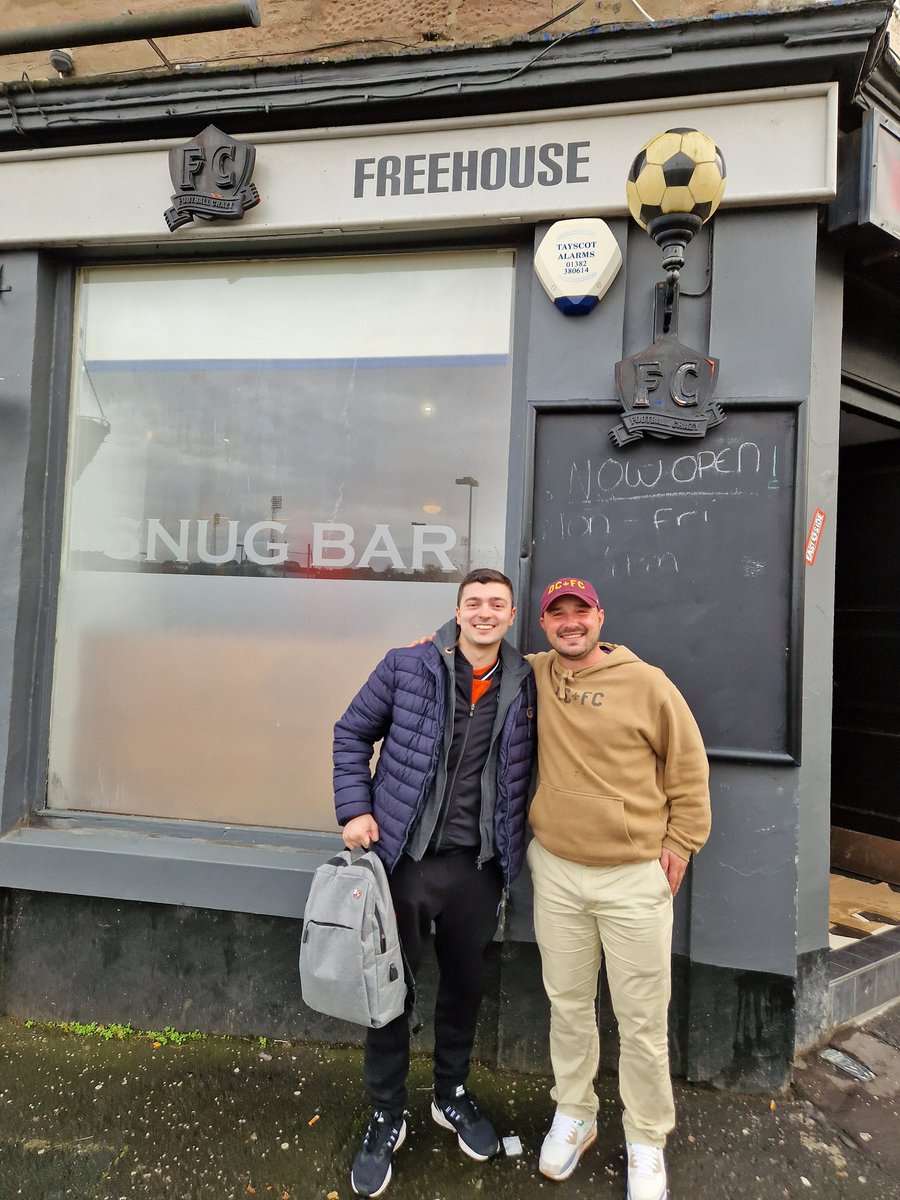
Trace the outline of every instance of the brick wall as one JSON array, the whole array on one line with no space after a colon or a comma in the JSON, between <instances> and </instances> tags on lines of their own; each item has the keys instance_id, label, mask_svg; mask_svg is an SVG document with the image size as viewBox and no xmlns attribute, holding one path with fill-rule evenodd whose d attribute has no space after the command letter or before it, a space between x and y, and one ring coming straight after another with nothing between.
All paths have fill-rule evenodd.
<instances>
[{"instance_id":1,"label":"brick wall","mask_svg":"<svg viewBox=\"0 0 900 1200\"><path fill-rule=\"evenodd\" d=\"M571 13L572 0L259 0L260 27L156 39L159 53L145 40L72 48L76 79L131 72L165 74L170 71L162 56L179 69L198 63L218 67L256 62L268 64L347 59L415 52L426 53L462 45L482 45L518 39L536 30L536 38L599 26L704 18L717 13L794 10L812 6L816 0L719 0L585 0ZM0 30L38 29L90 20L115 20L125 12L140 15L216 2L207 0L127 0L63 0L0 0ZM34 82L58 78L49 61L49 49L0 57L0 82L21 80L24 74Z\"/></svg>"}]
</instances>

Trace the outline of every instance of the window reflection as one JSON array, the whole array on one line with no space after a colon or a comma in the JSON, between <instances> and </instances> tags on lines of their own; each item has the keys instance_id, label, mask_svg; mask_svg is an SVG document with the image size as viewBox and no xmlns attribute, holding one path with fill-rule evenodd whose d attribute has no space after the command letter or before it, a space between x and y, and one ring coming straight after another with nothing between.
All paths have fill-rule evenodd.
<instances>
[{"instance_id":1,"label":"window reflection","mask_svg":"<svg viewBox=\"0 0 900 1200\"><path fill-rule=\"evenodd\" d=\"M331 829L330 746L332 724L383 650L433 629L452 612L456 583L469 563L503 567L511 372L509 348L513 261L511 253L469 252L335 260L88 270L81 279L51 739L50 806L232 822Z\"/></svg>"}]
</instances>

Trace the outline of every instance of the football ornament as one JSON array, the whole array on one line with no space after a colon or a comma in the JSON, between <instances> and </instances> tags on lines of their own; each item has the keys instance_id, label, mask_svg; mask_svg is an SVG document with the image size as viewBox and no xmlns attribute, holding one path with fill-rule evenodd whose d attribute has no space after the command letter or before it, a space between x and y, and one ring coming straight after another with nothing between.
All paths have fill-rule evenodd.
<instances>
[{"instance_id":1,"label":"football ornament","mask_svg":"<svg viewBox=\"0 0 900 1200\"><path fill-rule=\"evenodd\" d=\"M666 270L679 270L684 264L684 248L716 210L724 193L726 177L724 157L712 139L699 130L677 127L654 137L638 153L631 167L626 184L626 197L632 216L660 245L664 253L663 265Z\"/></svg>"},{"instance_id":2,"label":"football ornament","mask_svg":"<svg viewBox=\"0 0 900 1200\"><path fill-rule=\"evenodd\" d=\"M708 135L694 129L680 128L666 131L649 141L637 154L626 181L626 197L633 217L661 247L666 280L655 287L653 345L616 365L617 383L624 418L608 434L617 448L648 435L657 438L685 437L700 438L725 419L725 412L713 396L719 363L707 353L693 349L678 340L679 271L684 265L685 248L719 205L725 188L725 162L720 150Z\"/></svg>"},{"instance_id":3,"label":"football ornament","mask_svg":"<svg viewBox=\"0 0 900 1200\"><path fill-rule=\"evenodd\" d=\"M584 315L592 310L611 285L622 263L622 253L607 223L597 218L560 220L552 225L543 238L535 254L534 267L541 284L556 306L567 316Z\"/></svg>"}]
</instances>

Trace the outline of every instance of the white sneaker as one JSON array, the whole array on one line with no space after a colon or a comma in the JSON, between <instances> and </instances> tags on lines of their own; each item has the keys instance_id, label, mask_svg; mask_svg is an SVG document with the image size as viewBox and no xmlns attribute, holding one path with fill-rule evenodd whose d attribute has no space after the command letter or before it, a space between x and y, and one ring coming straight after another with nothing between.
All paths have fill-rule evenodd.
<instances>
[{"instance_id":1,"label":"white sneaker","mask_svg":"<svg viewBox=\"0 0 900 1200\"><path fill-rule=\"evenodd\" d=\"M663 1148L637 1143L626 1143L627 1159L627 1200L667 1200L667 1182Z\"/></svg>"},{"instance_id":2,"label":"white sneaker","mask_svg":"<svg viewBox=\"0 0 900 1200\"><path fill-rule=\"evenodd\" d=\"M557 1181L565 1180L572 1174L582 1154L596 1139L597 1133L596 1120L586 1121L565 1115L557 1109L552 1122L551 1127L542 1144L539 1166L540 1172L547 1177Z\"/></svg>"}]
</instances>

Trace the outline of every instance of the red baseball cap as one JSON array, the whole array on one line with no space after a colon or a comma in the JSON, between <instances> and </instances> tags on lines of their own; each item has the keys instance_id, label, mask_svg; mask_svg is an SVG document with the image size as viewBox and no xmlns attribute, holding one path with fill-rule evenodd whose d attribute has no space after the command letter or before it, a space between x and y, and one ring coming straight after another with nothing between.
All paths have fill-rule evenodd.
<instances>
[{"instance_id":1,"label":"red baseball cap","mask_svg":"<svg viewBox=\"0 0 900 1200\"><path fill-rule=\"evenodd\" d=\"M540 612L542 617L549 605L558 597L569 595L576 596L599 610L601 606L596 591L592 585L585 580L566 576L547 585L541 597Z\"/></svg>"}]
</instances>

